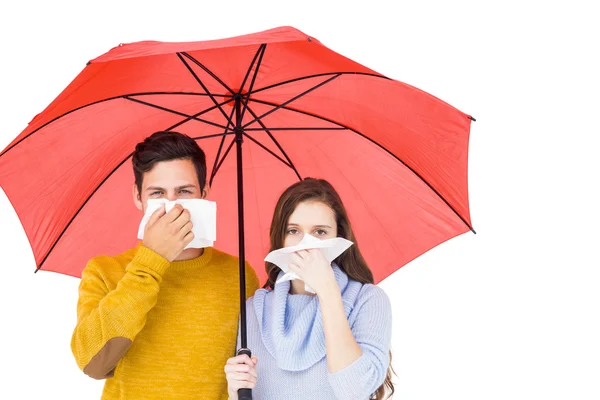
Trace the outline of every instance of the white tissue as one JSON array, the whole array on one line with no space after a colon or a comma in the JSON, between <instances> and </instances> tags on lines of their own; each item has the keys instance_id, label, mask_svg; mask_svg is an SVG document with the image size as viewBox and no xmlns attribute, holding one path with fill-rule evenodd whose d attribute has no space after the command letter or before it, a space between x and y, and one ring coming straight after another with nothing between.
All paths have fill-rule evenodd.
<instances>
[{"instance_id":1,"label":"white tissue","mask_svg":"<svg viewBox=\"0 0 600 400\"><path fill-rule=\"evenodd\" d=\"M173 201L169 201L166 199L149 199L147 203L147 209L138 229L138 239L143 239L145 227L153 213L164 204L167 213L177 204L181 204L183 208L189 210L194 238L184 249L212 247L216 238L216 203L202 199L180 199Z\"/></svg>"},{"instance_id":2,"label":"white tissue","mask_svg":"<svg viewBox=\"0 0 600 400\"><path fill-rule=\"evenodd\" d=\"M350 247L354 244L343 238L337 238L321 240L311 235L304 235L302 241L297 245L283 248L273 251L266 256L265 260L278 266L285 274L275 282L300 279L295 273L289 270L289 265L291 262L291 254L301 250L312 249L320 249L329 263L330 263ZM305 290L312 293L316 292L305 283Z\"/></svg>"}]
</instances>

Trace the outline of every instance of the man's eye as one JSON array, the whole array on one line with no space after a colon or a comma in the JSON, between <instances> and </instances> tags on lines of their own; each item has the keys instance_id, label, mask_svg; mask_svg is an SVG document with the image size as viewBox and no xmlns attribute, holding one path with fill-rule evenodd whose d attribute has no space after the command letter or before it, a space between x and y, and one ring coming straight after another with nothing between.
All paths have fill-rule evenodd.
<instances>
[{"instance_id":1,"label":"man's eye","mask_svg":"<svg viewBox=\"0 0 600 400\"><path fill-rule=\"evenodd\" d=\"M191 191L183 189L179 191L181 192L179 193L187 194L191 194Z\"/></svg>"},{"instance_id":2,"label":"man's eye","mask_svg":"<svg viewBox=\"0 0 600 400\"><path fill-rule=\"evenodd\" d=\"M154 191L156 192L153 192L149 195L154 196L162 194L162 192L158 191Z\"/></svg>"}]
</instances>

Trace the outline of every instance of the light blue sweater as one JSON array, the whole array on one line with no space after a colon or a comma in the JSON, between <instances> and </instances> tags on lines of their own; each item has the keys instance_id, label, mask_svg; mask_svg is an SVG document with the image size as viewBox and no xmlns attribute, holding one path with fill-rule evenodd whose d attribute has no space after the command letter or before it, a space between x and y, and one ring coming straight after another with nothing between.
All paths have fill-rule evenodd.
<instances>
[{"instance_id":1,"label":"light blue sweater","mask_svg":"<svg viewBox=\"0 0 600 400\"><path fill-rule=\"evenodd\" d=\"M344 308L354 337L362 350L362 356L346 368L333 374L329 373L327 365L325 338L318 296L289 294L290 281L277 283L273 292L261 288L247 301L248 346L257 358L258 383L253 392L253 400L325 400L329 399L348 400L360 400L369 399L371 395L384 381L390 361L389 352L391 337L391 307L389 299L383 290L371 284L363 284L349 279L346 274L334 265L334 273L342 294Z\"/></svg>"}]
</instances>

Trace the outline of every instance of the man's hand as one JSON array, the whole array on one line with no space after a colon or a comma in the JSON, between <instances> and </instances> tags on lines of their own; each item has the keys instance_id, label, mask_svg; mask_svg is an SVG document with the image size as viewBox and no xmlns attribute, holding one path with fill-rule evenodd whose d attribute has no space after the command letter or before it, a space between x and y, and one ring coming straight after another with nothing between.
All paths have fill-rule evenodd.
<instances>
[{"instance_id":1,"label":"man's hand","mask_svg":"<svg viewBox=\"0 0 600 400\"><path fill-rule=\"evenodd\" d=\"M170 262L174 261L181 253L188 244L192 241L194 237L189 211L184 209L180 204L176 204L170 212L166 213L164 205L153 213L145 228L144 234L143 245L152 250L166 259Z\"/></svg>"}]
</instances>

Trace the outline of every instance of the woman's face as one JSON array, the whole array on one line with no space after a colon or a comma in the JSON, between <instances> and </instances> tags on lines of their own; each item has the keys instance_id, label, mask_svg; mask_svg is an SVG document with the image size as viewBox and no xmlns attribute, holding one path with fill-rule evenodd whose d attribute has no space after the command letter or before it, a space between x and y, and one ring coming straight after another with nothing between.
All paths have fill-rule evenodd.
<instances>
[{"instance_id":1,"label":"woman's face","mask_svg":"<svg viewBox=\"0 0 600 400\"><path fill-rule=\"evenodd\" d=\"M298 244L307 233L321 240L335 238L337 237L337 226L335 216L333 210L327 205L318 201L306 201L298 204L296 208L290 217L285 230L284 243L284 247L289 247Z\"/></svg>"}]
</instances>

